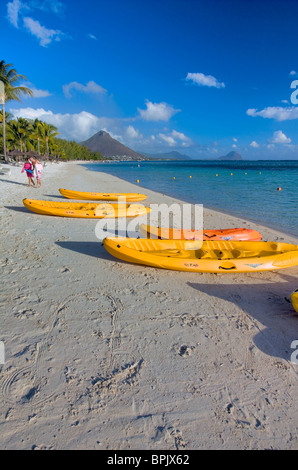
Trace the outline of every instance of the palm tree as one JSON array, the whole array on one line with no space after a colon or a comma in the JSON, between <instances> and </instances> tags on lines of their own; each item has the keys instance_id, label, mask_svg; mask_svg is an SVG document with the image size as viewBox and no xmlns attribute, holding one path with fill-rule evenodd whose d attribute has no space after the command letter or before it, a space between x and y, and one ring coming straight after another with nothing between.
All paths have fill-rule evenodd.
<instances>
[{"instance_id":1,"label":"palm tree","mask_svg":"<svg viewBox=\"0 0 298 470\"><path fill-rule=\"evenodd\" d=\"M54 142L53 141L54 137L58 135L59 133L56 127L50 124L40 121L39 127L40 137L45 143L46 147L46 153L48 157L49 155L49 144Z\"/></svg>"},{"instance_id":2,"label":"palm tree","mask_svg":"<svg viewBox=\"0 0 298 470\"><path fill-rule=\"evenodd\" d=\"M5 124L5 101L9 101L14 100L21 101L20 96L25 95L33 96L33 92L28 88L24 86L17 86L20 80L28 80L25 76L17 73L16 69L12 68L14 64L7 64L4 60L0 60L0 79L4 84L4 89L5 93L3 101L3 117L4 115L3 124L3 137L4 157L7 162L6 151Z\"/></svg>"},{"instance_id":3,"label":"palm tree","mask_svg":"<svg viewBox=\"0 0 298 470\"><path fill-rule=\"evenodd\" d=\"M8 112L6 110L5 115L6 122L13 117L12 116L9 112ZM4 111L0 110L0 123L4 122L3 121L3 112Z\"/></svg>"},{"instance_id":4,"label":"palm tree","mask_svg":"<svg viewBox=\"0 0 298 470\"><path fill-rule=\"evenodd\" d=\"M8 146L13 147L14 149L18 148L19 150L23 151L23 132L20 123L16 120L10 120L7 124L7 136Z\"/></svg>"},{"instance_id":5,"label":"palm tree","mask_svg":"<svg viewBox=\"0 0 298 470\"><path fill-rule=\"evenodd\" d=\"M32 128L32 139L35 141L37 141L37 153L40 154L40 142L42 138L42 121L41 121L36 118L31 124Z\"/></svg>"},{"instance_id":6,"label":"palm tree","mask_svg":"<svg viewBox=\"0 0 298 470\"><path fill-rule=\"evenodd\" d=\"M27 143L30 137L31 125L29 121L23 118L19 118L15 120L10 120L7 124L7 137L10 142L14 147L19 146L19 149L25 153L27 149Z\"/></svg>"},{"instance_id":7,"label":"palm tree","mask_svg":"<svg viewBox=\"0 0 298 470\"><path fill-rule=\"evenodd\" d=\"M49 154L49 144L53 142L53 138L59 134L58 130L55 126L46 123L37 119L33 120L35 121L31 121L31 126L32 132L31 136L33 141L37 141L37 151L40 155L41 151L40 145L44 143L44 153Z\"/></svg>"},{"instance_id":8,"label":"palm tree","mask_svg":"<svg viewBox=\"0 0 298 470\"><path fill-rule=\"evenodd\" d=\"M20 127L23 138L24 152L28 151L27 150L27 141L29 141L31 129L31 125L29 121L26 119L22 118L18 118L17 120Z\"/></svg>"}]
</instances>

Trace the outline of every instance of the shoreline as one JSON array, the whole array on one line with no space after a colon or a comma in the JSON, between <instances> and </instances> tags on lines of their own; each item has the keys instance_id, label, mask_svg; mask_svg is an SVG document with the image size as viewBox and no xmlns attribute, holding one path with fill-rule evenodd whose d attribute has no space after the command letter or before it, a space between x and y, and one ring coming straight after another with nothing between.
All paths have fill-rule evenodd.
<instances>
[{"instance_id":1,"label":"shoreline","mask_svg":"<svg viewBox=\"0 0 298 470\"><path fill-rule=\"evenodd\" d=\"M120 192L143 192L149 196L142 204L183 202L101 172L92 172L81 166L87 162L65 162L50 165L42 172L42 189L28 188L20 167L12 167L11 177L0 175L3 252L1 257L4 305L1 311L0 341L5 344L5 364L0 365L0 410L2 434L0 449L23 449L171 450L183 452L202 449L298 449L297 366L291 359L291 343L298 338L298 316L287 299L298 286L297 267L272 272L241 274L213 274L170 271L121 262L108 254L96 236L96 220L73 219L38 215L27 210L22 203L23 198L62 200L58 188ZM205 228L238 227L241 220L245 227L258 229L264 237L291 243L292 238L281 232L212 210L204 209Z\"/></svg>"},{"instance_id":2,"label":"shoreline","mask_svg":"<svg viewBox=\"0 0 298 470\"><path fill-rule=\"evenodd\" d=\"M244 218L239 214L233 212L225 211L224 209L220 209L207 205L203 204L204 208L205 208L209 211L228 216L233 217L239 220L242 220L251 224L254 224L272 231L282 233L287 237L290 237L298 240L297 234L291 231L292 230L287 231L281 226L272 225L267 225L267 223L263 224L260 220L249 217ZM135 188L142 188L142 192L149 191L155 192L161 196L161 197L166 196L170 198L174 199L178 202L183 203L194 205L196 203L182 199L178 199L173 196L169 194L165 194L155 190L151 190L150 188L145 187L135 183ZM120 178L118 178L130 184L134 184L127 180ZM94 162L91 164L104 164L101 162ZM84 165L88 165L88 163L84 162ZM112 174L107 172L107 174Z\"/></svg>"},{"instance_id":3,"label":"shoreline","mask_svg":"<svg viewBox=\"0 0 298 470\"><path fill-rule=\"evenodd\" d=\"M249 217L242 218L240 214L229 212L222 209L219 209L209 206L203 204L204 210L214 214L216 219L216 213L219 217L226 216L235 220L241 221L245 224L252 224L257 227L256 230L262 229L267 232L273 232L278 238L281 234L283 235L282 240L286 237L290 237L290 239L295 241L291 243L298 243L298 237L290 231L284 230L282 226L278 227L264 224L257 220ZM146 191L156 195L162 198L168 198L172 201L174 201L179 204L188 204L195 205L192 202L169 195L158 191L152 190L141 185L132 183L130 181L114 176L110 173L102 172L96 172L105 175L107 174L124 184L126 183L131 186L129 192L139 192L146 193ZM59 164L61 169L65 165L78 165L83 167L87 171L92 171L87 168L86 165L93 164L97 164L110 163L110 161L102 162L93 161L91 162L83 160L82 161L76 160L77 161L55 162L47 162L46 169L52 168L51 174ZM11 170L20 168L20 166L5 165ZM5 175L0 175L0 183L3 182L3 178L8 177ZM147 199L141 202L146 205ZM60 199L61 197L59 191L57 195ZM205 229L214 228L214 227L205 227ZM13 175L14 179L16 176L16 171ZM68 190L72 188L64 188ZM86 189L87 192L90 189ZM124 188L122 192L125 192ZM223 228L221 227L215 227L218 228Z\"/></svg>"},{"instance_id":4,"label":"shoreline","mask_svg":"<svg viewBox=\"0 0 298 470\"><path fill-rule=\"evenodd\" d=\"M282 233L282 239L286 239L288 236L291 240L295 240L292 243L298 244L298 237L293 233L285 231L280 227L275 227L264 224L257 220L247 217L244 218L239 215L228 212L221 209L221 210L203 204L204 210L208 213L213 214L216 220L216 215L222 219L223 216L225 216L229 219L233 219L233 221L241 221L243 225L249 224L250 228L256 227L256 230L263 230L263 232L270 232L274 233L276 237L280 237ZM110 173L102 172L95 172L98 173L107 174L120 181L127 184L132 185L131 192L140 192L144 193L149 192L157 195L161 198L168 198L173 201L179 204L190 204L193 206L195 204L186 200L176 198L173 196L150 189L141 185L132 183L129 181L115 176ZM211 229L216 228L208 226L203 228L207 229ZM146 200L142 201L146 206ZM86 168L84 168L88 171L93 171ZM85 163L81 165L85 166ZM217 227L219 229L223 227Z\"/></svg>"}]
</instances>

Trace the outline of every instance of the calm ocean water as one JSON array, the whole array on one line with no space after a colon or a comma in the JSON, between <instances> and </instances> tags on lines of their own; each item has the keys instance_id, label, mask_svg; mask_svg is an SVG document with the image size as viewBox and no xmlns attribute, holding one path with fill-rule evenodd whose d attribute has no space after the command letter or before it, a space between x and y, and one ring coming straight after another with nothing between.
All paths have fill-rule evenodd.
<instances>
[{"instance_id":1,"label":"calm ocean water","mask_svg":"<svg viewBox=\"0 0 298 470\"><path fill-rule=\"evenodd\" d=\"M241 161L237 162L217 161L149 162L119 162L87 164L89 170L108 173L133 183L138 179L140 186L192 203L196 203L257 222L293 235L298 236L298 161ZM115 192L117 188L111 188L110 192ZM278 191L279 186L282 190Z\"/></svg>"}]
</instances>

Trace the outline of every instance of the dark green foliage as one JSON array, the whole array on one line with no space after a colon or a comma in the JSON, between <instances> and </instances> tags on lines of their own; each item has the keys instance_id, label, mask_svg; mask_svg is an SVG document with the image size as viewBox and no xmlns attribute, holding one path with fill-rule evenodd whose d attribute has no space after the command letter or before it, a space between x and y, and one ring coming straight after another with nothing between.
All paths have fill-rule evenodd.
<instances>
[{"instance_id":1,"label":"dark green foliage","mask_svg":"<svg viewBox=\"0 0 298 470\"><path fill-rule=\"evenodd\" d=\"M100 152L92 152L85 146L79 144L74 141L68 141L64 139L56 138L52 140L54 141L55 156L64 160L102 160L103 158Z\"/></svg>"}]
</instances>

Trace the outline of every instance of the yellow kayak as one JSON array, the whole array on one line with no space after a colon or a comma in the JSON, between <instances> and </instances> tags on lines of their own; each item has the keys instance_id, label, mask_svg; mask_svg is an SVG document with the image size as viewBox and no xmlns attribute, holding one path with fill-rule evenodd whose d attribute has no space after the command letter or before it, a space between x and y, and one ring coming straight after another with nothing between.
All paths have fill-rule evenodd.
<instances>
[{"instance_id":1,"label":"yellow kayak","mask_svg":"<svg viewBox=\"0 0 298 470\"><path fill-rule=\"evenodd\" d=\"M166 239L162 240L127 238L114 238L106 237L103 242L107 251L115 257L125 261L159 268L182 271L195 272L223 273L228 272L251 272L275 270L298 265L298 246L292 244L256 241L220 241L172 240Z\"/></svg>"},{"instance_id":2,"label":"yellow kayak","mask_svg":"<svg viewBox=\"0 0 298 470\"><path fill-rule=\"evenodd\" d=\"M137 193L108 193L90 192L86 192L70 190L60 188L59 190L61 194L65 197L70 199L85 200L98 200L115 201L123 199L127 202L136 202L141 201L147 198L147 196L143 194Z\"/></svg>"},{"instance_id":3,"label":"yellow kayak","mask_svg":"<svg viewBox=\"0 0 298 470\"><path fill-rule=\"evenodd\" d=\"M292 304L296 312L298 312L298 289L296 290L291 294L291 298Z\"/></svg>"},{"instance_id":4,"label":"yellow kayak","mask_svg":"<svg viewBox=\"0 0 298 470\"><path fill-rule=\"evenodd\" d=\"M131 204L91 203L48 201L28 199L24 199L23 202L24 206L30 210L39 214L65 217L86 218L94 219L95 218L108 218L129 217L133 217L149 213L151 209L140 204Z\"/></svg>"}]
</instances>

